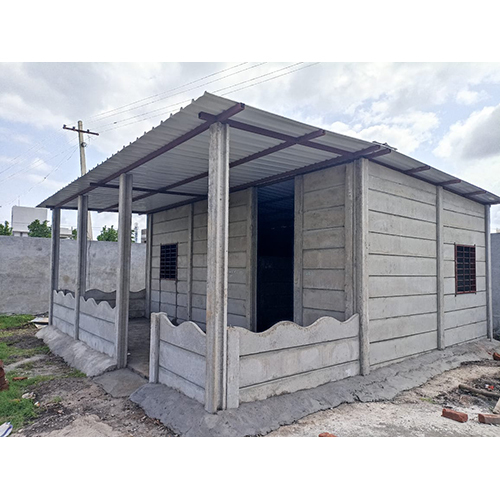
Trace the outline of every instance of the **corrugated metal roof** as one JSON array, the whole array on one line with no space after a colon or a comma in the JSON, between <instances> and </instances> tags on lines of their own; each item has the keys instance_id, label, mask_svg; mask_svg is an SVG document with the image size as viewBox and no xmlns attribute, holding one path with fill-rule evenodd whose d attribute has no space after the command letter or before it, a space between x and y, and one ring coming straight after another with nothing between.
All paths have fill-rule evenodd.
<instances>
[{"instance_id":1,"label":"corrugated metal roof","mask_svg":"<svg viewBox=\"0 0 500 500\"><path fill-rule=\"evenodd\" d=\"M110 178L107 184L117 187L120 171L205 123L199 117L200 112L217 115L236 105L235 101L205 93L205 94L115 154L38 205L39 207L77 209L77 196L84 191L88 194L90 210L116 210L118 203L118 189L91 186ZM133 211L137 213L153 212L168 206L185 202L207 194L207 178L202 176L208 172L209 132L206 131L131 170L133 177L134 192ZM230 187L234 189L252 183L261 183L278 174L285 174L310 165L342 157L331 152L297 144L230 169ZM255 126L277 133L297 137L316 131L315 127L245 105L244 109L232 118L245 126ZM393 150L387 154L377 157L374 161L422 180L435 184L459 180L455 177L431 167L417 172L410 171L427 165ZM231 127L230 132L230 163L283 143L283 139L265 136ZM331 132L325 131L324 135L310 141L314 143L355 153L370 147L373 143ZM484 204L500 204L499 197L464 181L446 185L445 189ZM182 184L171 190L185 194L150 194L142 192L138 188L156 190L164 188L176 183ZM198 175L199 179L183 184L183 181Z\"/></svg>"}]
</instances>

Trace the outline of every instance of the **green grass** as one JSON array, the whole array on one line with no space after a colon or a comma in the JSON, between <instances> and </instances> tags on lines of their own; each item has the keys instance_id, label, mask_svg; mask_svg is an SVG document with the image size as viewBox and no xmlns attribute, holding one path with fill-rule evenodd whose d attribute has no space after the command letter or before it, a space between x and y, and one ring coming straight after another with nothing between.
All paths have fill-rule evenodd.
<instances>
[{"instance_id":1,"label":"green grass","mask_svg":"<svg viewBox=\"0 0 500 500\"><path fill-rule=\"evenodd\" d=\"M0 424L5 422L10 421L16 431L17 430L36 417L41 410L33 405L36 400L26 399L22 399L22 395L27 392L31 392L35 391L35 385L43 381L50 380L54 378L53 376L38 376L19 381L12 381L13 377L19 375L14 372L9 372L8 377L10 385L8 391L0 391Z\"/></svg>"},{"instance_id":2,"label":"green grass","mask_svg":"<svg viewBox=\"0 0 500 500\"><path fill-rule=\"evenodd\" d=\"M17 328L21 327L25 325L30 321L34 319L34 316L28 315L0 315L0 330L4 329Z\"/></svg>"},{"instance_id":3,"label":"green grass","mask_svg":"<svg viewBox=\"0 0 500 500\"><path fill-rule=\"evenodd\" d=\"M76 369L71 370L68 374L63 377L65 378L84 378L88 376L84 373Z\"/></svg>"},{"instance_id":4,"label":"green grass","mask_svg":"<svg viewBox=\"0 0 500 500\"><path fill-rule=\"evenodd\" d=\"M16 347L15 345L10 345L4 342L0 342L0 357L4 362L6 364L13 362L17 359L21 359L28 358L34 356L38 354L45 354L51 351L48 346L44 345L38 347L25 349Z\"/></svg>"}]
</instances>

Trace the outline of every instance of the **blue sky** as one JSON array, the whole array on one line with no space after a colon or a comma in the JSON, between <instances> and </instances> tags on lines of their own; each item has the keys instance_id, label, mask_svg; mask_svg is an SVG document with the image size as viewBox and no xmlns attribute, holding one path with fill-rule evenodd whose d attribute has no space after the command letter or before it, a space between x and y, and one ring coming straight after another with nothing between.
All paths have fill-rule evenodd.
<instances>
[{"instance_id":1,"label":"blue sky","mask_svg":"<svg viewBox=\"0 0 500 500\"><path fill-rule=\"evenodd\" d=\"M89 136L86 151L88 168L92 168L194 98L208 91L295 119L348 135L388 143L399 151L500 195L500 63L336 63L252 62L206 63L0 63L0 221L11 220L11 205L34 206L80 175L76 133L62 130L63 124L74 125L81 118L85 127L100 133L99 137ZM116 224L116 216L112 214L93 215L94 236L105 225ZM76 215L69 211L63 213L62 225L69 227L76 225ZM492 228L500 228L500 211L495 206L492 210ZM144 217L136 217L136 221L144 228Z\"/></svg>"}]
</instances>

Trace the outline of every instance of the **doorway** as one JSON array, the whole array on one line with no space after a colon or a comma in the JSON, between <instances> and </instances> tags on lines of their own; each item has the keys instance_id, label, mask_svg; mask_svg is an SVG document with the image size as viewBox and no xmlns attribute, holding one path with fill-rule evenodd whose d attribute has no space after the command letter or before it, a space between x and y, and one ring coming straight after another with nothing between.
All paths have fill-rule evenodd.
<instances>
[{"instance_id":1,"label":"doorway","mask_svg":"<svg viewBox=\"0 0 500 500\"><path fill-rule=\"evenodd\" d=\"M257 197L258 222L257 227L257 331L263 331L280 321L288 320L293 322L294 257L294 179L284 182L258 188Z\"/></svg>"}]
</instances>

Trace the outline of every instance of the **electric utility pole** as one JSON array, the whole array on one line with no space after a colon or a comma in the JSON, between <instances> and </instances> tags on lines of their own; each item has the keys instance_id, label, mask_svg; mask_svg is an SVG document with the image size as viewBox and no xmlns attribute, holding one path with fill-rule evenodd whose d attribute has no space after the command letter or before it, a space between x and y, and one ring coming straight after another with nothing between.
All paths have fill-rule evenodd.
<instances>
[{"instance_id":1,"label":"electric utility pole","mask_svg":"<svg viewBox=\"0 0 500 500\"><path fill-rule=\"evenodd\" d=\"M63 124L63 129L78 132L79 147L80 151L80 156L81 176L85 175L87 171L86 168L86 163L85 152L84 148L88 145L84 141L84 134L96 135L96 136L100 135L98 133L87 130L83 130L83 122L78 120L78 128L73 127L71 128ZM88 232L87 236L88 240L92 240L93 238L91 219L91 215L89 211L88 216Z\"/></svg>"}]
</instances>

